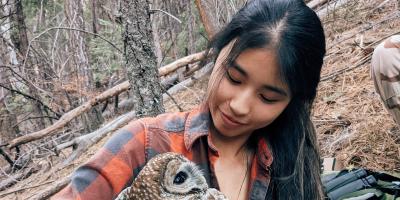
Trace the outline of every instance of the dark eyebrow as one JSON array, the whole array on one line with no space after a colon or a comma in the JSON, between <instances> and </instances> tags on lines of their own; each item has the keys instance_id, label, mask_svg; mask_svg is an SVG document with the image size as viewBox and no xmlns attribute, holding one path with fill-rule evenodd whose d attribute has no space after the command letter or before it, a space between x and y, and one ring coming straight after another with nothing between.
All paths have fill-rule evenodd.
<instances>
[{"instance_id":1,"label":"dark eyebrow","mask_svg":"<svg viewBox=\"0 0 400 200\"><path fill-rule=\"evenodd\" d=\"M248 75L247 74L241 66L236 63L236 61L233 61L231 65L231 66L237 70L243 75L247 77Z\"/></svg>"},{"instance_id":2,"label":"dark eyebrow","mask_svg":"<svg viewBox=\"0 0 400 200\"><path fill-rule=\"evenodd\" d=\"M288 96L288 94L282 89L278 87L269 85L263 85L263 88L277 93L284 96ZM239 65L235 62L237 61L232 61L231 66L232 67L238 71L238 72L247 77L248 75L246 71Z\"/></svg>"}]
</instances>

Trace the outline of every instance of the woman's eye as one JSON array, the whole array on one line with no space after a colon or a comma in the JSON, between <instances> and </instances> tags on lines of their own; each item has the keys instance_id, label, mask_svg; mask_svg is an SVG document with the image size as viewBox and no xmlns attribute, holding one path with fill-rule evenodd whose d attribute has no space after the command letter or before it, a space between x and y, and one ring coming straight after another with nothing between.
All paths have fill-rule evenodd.
<instances>
[{"instance_id":1,"label":"woman's eye","mask_svg":"<svg viewBox=\"0 0 400 200\"><path fill-rule=\"evenodd\" d=\"M232 83L236 84L240 84L241 82L238 80L234 78L233 77L230 73L231 72L227 71L226 74L228 78Z\"/></svg>"},{"instance_id":2,"label":"woman's eye","mask_svg":"<svg viewBox=\"0 0 400 200\"><path fill-rule=\"evenodd\" d=\"M260 95L261 100L265 103L269 103L269 104L279 101L277 100L270 99L264 96L265 95Z\"/></svg>"}]
</instances>

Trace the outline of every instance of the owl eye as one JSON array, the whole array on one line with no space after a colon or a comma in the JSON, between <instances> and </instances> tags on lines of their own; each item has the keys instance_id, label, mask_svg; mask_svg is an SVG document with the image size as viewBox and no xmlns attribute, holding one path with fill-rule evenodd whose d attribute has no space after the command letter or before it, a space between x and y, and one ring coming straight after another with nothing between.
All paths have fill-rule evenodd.
<instances>
[{"instance_id":1,"label":"owl eye","mask_svg":"<svg viewBox=\"0 0 400 200\"><path fill-rule=\"evenodd\" d=\"M188 176L185 172L180 171L175 177L173 183L179 185L183 183L184 183Z\"/></svg>"}]
</instances>

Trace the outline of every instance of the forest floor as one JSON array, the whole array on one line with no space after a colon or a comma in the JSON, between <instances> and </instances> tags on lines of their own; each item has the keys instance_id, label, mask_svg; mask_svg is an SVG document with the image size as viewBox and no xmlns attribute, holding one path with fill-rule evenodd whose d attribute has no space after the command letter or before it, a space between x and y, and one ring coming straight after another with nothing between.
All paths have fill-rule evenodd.
<instances>
[{"instance_id":1,"label":"forest floor","mask_svg":"<svg viewBox=\"0 0 400 200\"><path fill-rule=\"evenodd\" d=\"M327 42L327 52L317 96L313 111L313 119L317 132L323 157L335 157L346 167L359 166L377 170L383 170L400 172L400 130L381 103L378 95L375 91L372 79L370 77L370 59L373 48L380 42L391 35L400 34L400 13L394 1L374 0L351 0L346 6L329 12L322 20L325 27ZM90 148L85 154L68 166L60 170L55 171L50 169L66 159L72 150L67 148L57 157L49 157L45 160L35 160L36 164L48 163L47 168L43 168L38 172L0 193L0 199L28 199L39 192L50 186L56 181L71 174L73 170L86 161L101 147L111 134ZM198 81L193 85L173 96L184 110L188 110L199 104L204 96L208 77ZM164 104L167 112L179 110L169 99ZM381 2L387 2L381 6Z\"/></svg>"}]
</instances>

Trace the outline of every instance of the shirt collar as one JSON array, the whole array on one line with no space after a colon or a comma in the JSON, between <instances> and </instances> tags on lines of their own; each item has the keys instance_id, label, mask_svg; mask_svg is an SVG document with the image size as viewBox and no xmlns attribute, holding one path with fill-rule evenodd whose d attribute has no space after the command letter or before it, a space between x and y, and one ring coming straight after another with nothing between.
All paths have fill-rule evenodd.
<instances>
[{"instance_id":1,"label":"shirt collar","mask_svg":"<svg viewBox=\"0 0 400 200\"><path fill-rule=\"evenodd\" d=\"M258 147L257 156L261 165L264 169L268 169L271 165L273 161L273 158L272 153L270 149L270 146L266 138L261 136L259 136L258 143L257 142Z\"/></svg>"},{"instance_id":2,"label":"shirt collar","mask_svg":"<svg viewBox=\"0 0 400 200\"><path fill-rule=\"evenodd\" d=\"M196 108L189 112L185 125L184 136L184 141L186 149L189 151L192 147L195 141L199 139L200 137L209 135L209 129L211 121L210 112L207 106L202 105ZM272 153L270 150L270 146L266 138L258 135L257 144L258 150L256 153L259 163L264 169L268 169L272 163L273 159Z\"/></svg>"},{"instance_id":3,"label":"shirt collar","mask_svg":"<svg viewBox=\"0 0 400 200\"><path fill-rule=\"evenodd\" d=\"M209 131L210 120L210 115L208 107L204 106L200 106L196 108L189 112L185 125L184 136L184 140L185 146L187 150L190 150L193 144L196 140L202 136L208 135Z\"/></svg>"}]
</instances>

